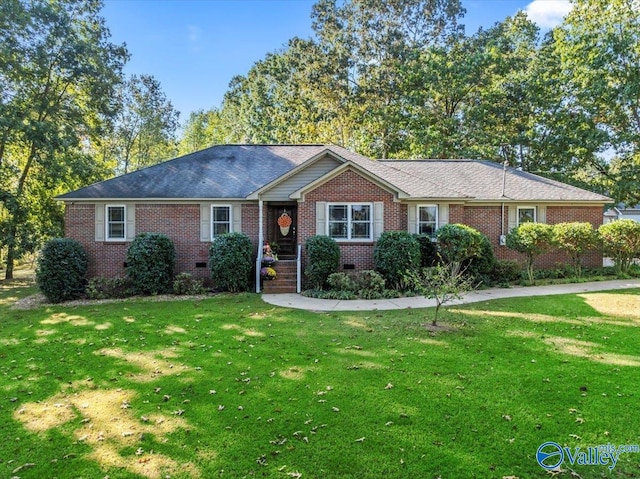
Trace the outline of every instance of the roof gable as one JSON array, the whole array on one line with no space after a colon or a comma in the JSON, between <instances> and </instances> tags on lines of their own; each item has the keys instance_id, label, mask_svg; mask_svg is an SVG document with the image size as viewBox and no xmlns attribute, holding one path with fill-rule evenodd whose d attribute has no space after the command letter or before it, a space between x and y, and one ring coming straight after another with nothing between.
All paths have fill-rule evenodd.
<instances>
[{"instance_id":1,"label":"roof gable","mask_svg":"<svg viewBox=\"0 0 640 479\"><path fill-rule=\"evenodd\" d=\"M290 198L295 199L299 199L303 197L305 193L318 187L343 173L344 171L353 170L368 180L388 191L400 198L409 198L409 194L388 181L373 174L368 170L351 161L347 161L338 167L332 170L296 191L290 194Z\"/></svg>"},{"instance_id":2,"label":"roof gable","mask_svg":"<svg viewBox=\"0 0 640 479\"><path fill-rule=\"evenodd\" d=\"M347 161L329 148L327 148L291 170L248 195L248 199L284 200L288 200L290 194L305 185L312 182Z\"/></svg>"}]
</instances>

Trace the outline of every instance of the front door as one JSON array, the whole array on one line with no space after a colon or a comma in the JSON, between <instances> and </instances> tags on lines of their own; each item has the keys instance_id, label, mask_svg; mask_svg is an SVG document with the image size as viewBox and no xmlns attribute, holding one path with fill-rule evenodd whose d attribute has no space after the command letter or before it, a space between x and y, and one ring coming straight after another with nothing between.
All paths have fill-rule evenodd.
<instances>
[{"instance_id":1,"label":"front door","mask_svg":"<svg viewBox=\"0 0 640 479\"><path fill-rule=\"evenodd\" d=\"M269 217L271 224L269 229L270 233L270 241L277 243L278 247L278 257L281 259L287 259L296 255L297 235L297 204L288 204L286 205L270 205L270 212Z\"/></svg>"}]
</instances>

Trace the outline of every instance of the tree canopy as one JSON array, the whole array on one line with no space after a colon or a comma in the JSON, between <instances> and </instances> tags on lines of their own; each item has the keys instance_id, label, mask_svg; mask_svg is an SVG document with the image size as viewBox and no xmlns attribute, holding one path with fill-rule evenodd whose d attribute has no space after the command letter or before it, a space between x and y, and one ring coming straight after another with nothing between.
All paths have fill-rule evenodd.
<instances>
[{"instance_id":1,"label":"tree canopy","mask_svg":"<svg viewBox=\"0 0 640 479\"><path fill-rule=\"evenodd\" d=\"M34 251L46 234L60 230L61 211L52 198L56 194L104 175L103 164L86 152L90 139L99 136L107 118L114 114L116 106L112 101L114 90L120 81L122 68L128 56L125 46L110 43L108 30L99 14L101 2L94 0L79 2L71 0L33 1L8 0L0 4L1 39L0 60L0 232L1 246L6 248L6 278L12 278L14 259L25 252Z\"/></svg>"},{"instance_id":2,"label":"tree canopy","mask_svg":"<svg viewBox=\"0 0 640 479\"><path fill-rule=\"evenodd\" d=\"M219 143L335 143L374 158L464 158L506 161L512 166L607 194L628 205L640 203L640 13L637 0L573 0L571 11L560 25L543 34L523 11L476 33L464 31L464 10L459 0L318 0L311 10L312 37L293 39L232 79L221 106L190 113L178 139L178 114L153 75L137 74L125 79L122 69L129 57L124 45L113 44L101 13L102 0L6 0L0 3L0 250L7 261L7 277L11 277L14 259L37 249L46 238L62 233L62 207L53 200L55 195L114 174L126 172Z\"/></svg>"}]
</instances>

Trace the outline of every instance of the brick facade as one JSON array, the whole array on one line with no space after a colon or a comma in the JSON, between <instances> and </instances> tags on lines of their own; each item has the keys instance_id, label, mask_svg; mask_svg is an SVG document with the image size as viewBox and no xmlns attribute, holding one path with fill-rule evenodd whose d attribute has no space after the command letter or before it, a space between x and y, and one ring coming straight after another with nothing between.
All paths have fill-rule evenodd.
<instances>
[{"instance_id":1,"label":"brick facade","mask_svg":"<svg viewBox=\"0 0 640 479\"><path fill-rule=\"evenodd\" d=\"M469 206L455 205L455 216L451 214L454 209L454 205L450 205L450 223L461 223L473 227L488 237L492 244L497 258L524 261L524 256L499 244L499 240L502 230L506 235L509 231L508 218L508 207L505 206L503 230L501 226L502 211L501 206ZM551 225L564 222L589 222L596 230L603 222L603 211L601 206L546 206L546 223ZM535 261L536 267L548 269L566 265L570 260L564 252L556 251L539 257ZM587 267L602 267L602 255L600 251L594 249L583 257L583 264Z\"/></svg>"},{"instance_id":2,"label":"brick facade","mask_svg":"<svg viewBox=\"0 0 640 479\"><path fill-rule=\"evenodd\" d=\"M196 266L196 263L208 263L208 254L210 242L200 242L200 209L198 204L151 204L137 203L135 207L135 234L146 232L163 233L173 241L176 252L175 273L188 272L199 278L207 278L209 274L208 267ZM109 277L124 276L126 255L130 242L95 241L95 204L68 204L65 213L65 236L78 240L86 249L89 260L89 277L102 276Z\"/></svg>"},{"instance_id":3,"label":"brick facade","mask_svg":"<svg viewBox=\"0 0 640 479\"><path fill-rule=\"evenodd\" d=\"M384 230L407 230L407 206L394 201L394 195L352 170L347 170L307 193L298 208L298 242L303 245L306 239L316 234L316 202L382 202L384 206ZM373 269L373 242L367 243L339 242L341 253L341 265L349 264L354 266L356 270Z\"/></svg>"},{"instance_id":4,"label":"brick facade","mask_svg":"<svg viewBox=\"0 0 640 479\"><path fill-rule=\"evenodd\" d=\"M298 244L304 245L307 238L316 234L316 202L382 202L384 206L384 231L408 230L408 205L397 201L395 195L351 169L347 169L342 173L308 192L298 204L297 231ZM200 204L174 204L136 203L135 208L135 234L146 232L163 233L173 240L176 250L176 273L188 272L199 278L208 278L209 270L201 264L207 264L210 242L200 241ZM66 204L65 220L66 236L78 240L86 249L89 259L89 276L121 276L125 274L124 263L129 242L108 242L95 240L95 205L77 202ZM492 243L499 259L513 259L522 260L522 256L499 244L500 233L508 231L508 208L505 208L504 225L501 225L502 212L500 206L477 206L457 204L449 204L449 223L462 223L477 229L488 237ZM597 228L602 222L602 206L546 206L546 223L553 224L569 221L587 221ZM341 265L353 265L356 270L373 269L373 243L341 242L340 246L341 252ZM250 237L257 249L259 234L259 204L255 203L242 203L242 231ZM563 253L553 253L537 258L536 267L551 268L568 261ZM585 257L585 265L593 267L602 265L602 256L597 250ZM268 203L264 202L265 239L268 233L267 223L276 219L269 217Z\"/></svg>"}]
</instances>

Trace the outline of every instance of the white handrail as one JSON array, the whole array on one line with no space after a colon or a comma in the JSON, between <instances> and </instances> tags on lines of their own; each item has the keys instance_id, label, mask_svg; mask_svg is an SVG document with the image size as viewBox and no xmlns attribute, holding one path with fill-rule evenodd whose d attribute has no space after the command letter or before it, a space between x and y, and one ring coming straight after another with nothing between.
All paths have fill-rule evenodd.
<instances>
[{"instance_id":1,"label":"white handrail","mask_svg":"<svg viewBox=\"0 0 640 479\"><path fill-rule=\"evenodd\" d=\"M301 263L302 245L299 244L297 247L297 256L296 263L297 271L296 277L297 281L296 286L296 291L299 295L301 292Z\"/></svg>"},{"instance_id":2,"label":"white handrail","mask_svg":"<svg viewBox=\"0 0 640 479\"><path fill-rule=\"evenodd\" d=\"M260 282L261 276L262 254L263 252L262 245L258 245L258 250L256 262L256 293L260 293L261 291Z\"/></svg>"}]
</instances>

